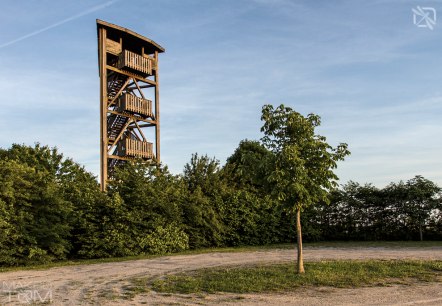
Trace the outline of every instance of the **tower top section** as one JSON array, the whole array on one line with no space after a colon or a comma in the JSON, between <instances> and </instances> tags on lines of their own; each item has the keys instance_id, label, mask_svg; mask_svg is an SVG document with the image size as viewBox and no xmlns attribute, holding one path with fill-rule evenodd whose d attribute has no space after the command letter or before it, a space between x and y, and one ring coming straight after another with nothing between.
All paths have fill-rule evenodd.
<instances>
[{"instance_id":1,"label":"tower top section","mask_svg":"<svg viewBox=\"0 0 442 306\"><path fill-rule=\"evenodd\" d=\"M164 52L166 50L154 41L135 32L126 28L110 23L97 19L97 34L100 28L105 28L107 33L107 38L114 41L118 42L123 41L123 49L129 50L138 53L141 48L144 48L144 53L148 54L152 54L156 51L160 53Z\"/></svg>"}]
</instances>

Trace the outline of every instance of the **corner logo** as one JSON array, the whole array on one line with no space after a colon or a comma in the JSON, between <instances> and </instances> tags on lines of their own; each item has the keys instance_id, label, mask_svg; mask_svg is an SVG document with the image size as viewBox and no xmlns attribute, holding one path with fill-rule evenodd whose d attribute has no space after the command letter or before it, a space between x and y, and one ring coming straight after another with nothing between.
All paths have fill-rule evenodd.
<instances>
[{"instance_id":1,"label":"corner logo","mask_svg":"<svg viewBox=\"0 0 442 306\"><path fill-rule=\"evenodd\" d=\"M436 11L434 8L430 7L423 7L417 6L416 8L412 8L413 16L413 23L418 27L428 28L433 31L437 19L436 15Z\"/></svg>"}]
</instances>

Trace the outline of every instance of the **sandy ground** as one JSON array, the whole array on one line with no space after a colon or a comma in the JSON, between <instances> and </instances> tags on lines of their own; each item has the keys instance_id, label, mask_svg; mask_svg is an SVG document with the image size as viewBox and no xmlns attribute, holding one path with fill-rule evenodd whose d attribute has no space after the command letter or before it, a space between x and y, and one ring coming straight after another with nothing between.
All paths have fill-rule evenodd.
<instances>
[{"instance_id":1,"label":"sandy ground","mask_svg":"<svg viewBox=\"0 0 442 306\"><path fill-rule=\"evenodd\" d=\"M260 263L286 262L294 260L295 250L281 250L229 253L213 253L192 255L166 256L153 259L51 268L47 270L31 270L0 273L0 305L37 304L51 300L52 305L205 305L209 304L226 305L403 305L442 305L442 283L418 283L411 285L396 285L388 287L368 287L355 289L315 288L310 289L300 288L290 293L266 294L214 294L180 295L160 294L153 292L141 293L129 298L125 295L131 279L145 277L154 279L169 274L209 267L242 265ZM435 259L442 260L442 246L427 248L304 248L305 261L314 261L332 259Z\"/></svg>"}]
</instances>

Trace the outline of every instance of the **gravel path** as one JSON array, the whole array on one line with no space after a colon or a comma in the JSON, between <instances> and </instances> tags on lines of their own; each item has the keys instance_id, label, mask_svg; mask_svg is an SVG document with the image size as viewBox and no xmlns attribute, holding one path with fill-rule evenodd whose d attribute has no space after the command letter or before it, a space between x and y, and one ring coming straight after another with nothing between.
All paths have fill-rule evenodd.
<instances>
[{"instance_id":1,"label":"gravel path","mask_svg":"<svg viewBox=\"0 0 442 306\"><path fill-rule=\"evenodd\" d=\"M294 260L295 250L278 249L262 251L229 253L212 253L192 255L166 256L153 259L51 268L47 270L31 270L0 273L0 304L17 305L30 303L46 302L51 299L53 305L199 305L203 304L236 305L280 305L284 304L305 305L442 305L442 283L418 284L410 286L374 287L351 289L320 288L308 289L297 289L293 293L275 294L245 294L176 295L158 294L154 292L141 293L130 299L125 296L131 279L139 277L157 278L163 275L209 267L240 265L259 263L285 262ZM304 248L305 261L314 261L330 259L433 259L442 260L442 246L441 247L407 248Z\"/></svg>"}]
</instances>

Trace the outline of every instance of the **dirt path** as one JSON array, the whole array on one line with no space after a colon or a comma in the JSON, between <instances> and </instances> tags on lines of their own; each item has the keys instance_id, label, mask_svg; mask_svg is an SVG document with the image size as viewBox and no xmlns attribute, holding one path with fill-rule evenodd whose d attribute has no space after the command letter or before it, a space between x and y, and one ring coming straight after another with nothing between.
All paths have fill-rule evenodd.
<instances>
[{"instance_id":1,"label":"dirt path","mask_svg":"<svg viewBox=\"0 0 442 306\"><path fill-rule=\"evenodd\" d=\"M17 305L32 302L48 301L50 297L54 305L168 305L172 304L189 305L214 304L227 305L280 305L285 304L308 305L408 305L442 305L442 283L418 284L411 286L374 287L354 289L336 289L330 288L300 289L293 293L256 295L221 294L211 295L166 295L153 292L139 294L131 299L125 297L126 290L130 283L130 279L141 277L157 278L163 275L209 267L289 261L293 259L295 250L281 250L229 253L214 253L191 255L169 256L143 260L52 268L47 270L35 270L0 273L0 305L6 304ZM329 259L435 259L442 260L442 247L420 248L305 248L304 252L306 261L313 261Z\"/></svg>"}]
</instances>

